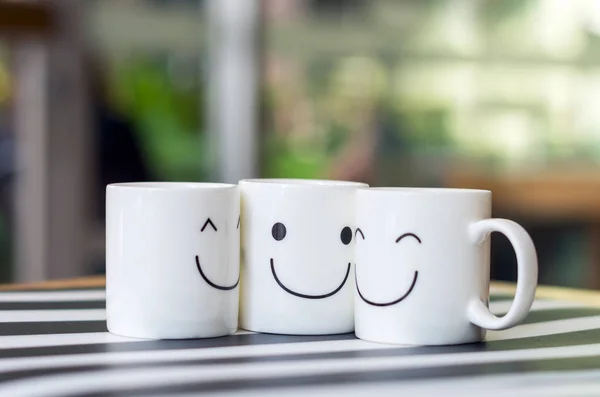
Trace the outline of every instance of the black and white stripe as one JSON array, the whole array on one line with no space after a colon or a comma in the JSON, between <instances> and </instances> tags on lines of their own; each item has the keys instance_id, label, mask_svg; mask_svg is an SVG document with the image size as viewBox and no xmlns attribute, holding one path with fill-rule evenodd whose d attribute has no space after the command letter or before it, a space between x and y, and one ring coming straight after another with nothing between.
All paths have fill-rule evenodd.
<instances>
[{"instance_id":1,"label":"black and white stripe","mask_svg":"<svg viewBox=\"0 0 600 397\"><path fill-rule=\"evenodd\" d=\"M24 360L15 360L3 363L0 367L0 382L39 376L119 369L153 368L168 366L206 366L244 364L303 362L307 364L324 360L361 359L400 357L413 357L427 355L443 356L470 353L503 352L525 350L538 347L541 338L531 338L500 340L482 344L430 347L387 347L355 340L311 342L267 345L251 345L226 348L193 349L180 351L167 350L159 351L155 350L128 354L117 353L97 355L56 357L52 360L35 358ZM600 329L547 336L542 339L544 348L562 348L571 346L596 345L600 337Z\"/></svg>"},{"instance_id":2,"label":"black and white stripe","mask_svg":"<svg viewBox=\"0 0 600 397\"><path fill-rule=\"evenodd\" d=\"M228 337L196 340L154 341L120 337L106 332L103 289L0 293L0 395L55 396L122 396L190 394L197 392L231 393L305 389L316 386L345 389L350 383L368 389L390 382L401 385L427 379L429 383L455 378L492 375L595 370L600 368L600 309L561 301L537 300L527 319L519 327L499 332L489 332L486 343L454 346L427 347L387 346L358 340L351 334L324 336L294 336L259 334L243 332ZM492 297L491 308L500 315L509 309L511 296Z\"/></svg>"},{"instance_id":3,"label":"black and white stripe","mask_svg":"<svg viewBox=\"0 0 600 397\"><path fill-rule=\"evenodd\" d=\"M310 384L359 383L401 379L408 380L441 376L461 376L490 373L485 370L498 369L498 365L504 365L502 372L521 372L528 369L544 370L543 363L547 362L550 370L569 368L582 369L597 369L599 364L600 344L594 345L531 349L524 349L517 351L506 351L436 354L378 357L302 361L243 363L223 365L177 365L146 368L123 368L34 377L35 383L29 379L6 382L0 389L2 395L35 397L40 396L78 396L109 392L118 392L126 395L133 390L144 390L148 393L182 387L193 387L196 391L213 390L224 391L241 387L246 388L299 387ZM557 360L566 360L558 365L551 365ZM579 364L575 365L575 359L579 360ZM476 374L475 368L481 368Z\"/></svg>"}]
</instances>

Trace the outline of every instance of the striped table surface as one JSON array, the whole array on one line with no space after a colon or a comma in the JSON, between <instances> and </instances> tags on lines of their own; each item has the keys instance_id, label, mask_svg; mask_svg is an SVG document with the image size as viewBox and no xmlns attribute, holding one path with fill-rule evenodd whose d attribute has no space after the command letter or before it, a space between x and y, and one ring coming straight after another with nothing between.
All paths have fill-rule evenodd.
<instances>
[{"instance_id":1,"label":"striped table surface","mask_svg":"<svg viewBox=\"0 0 600 397\"><path fill-rule=\"evenodd\" d=\"M424 395L447 396L594 396L600 395L600 295L592 292L546 288L540 288L531 313L522 324L510 330L489 332L484 343L441 347L391 346L360 341L352 334L325 336L289 336L252 333L240 330L233 336L210 339L162 341L132 339L108 334L105 322L105 292L101 284L55 285L51 291L43 287L20 291L13 287L0 292L0 397L75 396L190 396L194 395L237 396L352 396ZM513 286L497 283L492 286L491 309L498 314L506 313L511 303Z\"/></svg>"}]
</instances>

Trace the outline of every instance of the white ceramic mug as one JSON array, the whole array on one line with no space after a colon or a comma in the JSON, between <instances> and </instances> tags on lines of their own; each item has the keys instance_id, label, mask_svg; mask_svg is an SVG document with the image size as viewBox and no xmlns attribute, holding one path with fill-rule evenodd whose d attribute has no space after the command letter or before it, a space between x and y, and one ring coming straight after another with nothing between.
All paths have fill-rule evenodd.
<instances>
[{"instance_id":1,"label":"white ceramic mug","mask_svg":"<svg viewBox=\"0 0 600 397\"><path fill-rule=\"evenodd\" d=\"M357 193L356 279L355 316L357 337L371 341L395 344L428 345L442 345L468 343L483 340L486 330L499 330L512 327L525 318L533 302L537 283L537 256L532 240L524 229L513 221L502 219L491 219L491 192L482 190L394 188L360 189ZM489 312L490 250L488 235L495 231L503 233L513 245L518 263L518 280L515 298L508 313L499 318Z\"/></svg>"},{"instance_id":2,"label":"white ceramic mug","mask_svg":"<svg viewBox=\"0 0 600 397\"><path fill-rule=\"evenodd\" d=\"M240 327L252 331L281 334L334 334L352 332L354 328L353 310L354 279L353 274L354 251L355 197L356 189L367 185L353 182L287 179L256 179L241 181L239 185L242 205L242 245Z\"/></svg>"},{"instance_id":3,"label":"white ceramic mug","mask_svg":"<svg viewBox=\"0 0 600 397\"><path fill-rule=\"evenodd\" d=\"M107 326L110 332L124 336L155 339L179 339L223 336L234 333L237 329L239 292L239 191L236 185L209 183L121 183L107 186L106 217Z\"/></svg>"}]
</instances>

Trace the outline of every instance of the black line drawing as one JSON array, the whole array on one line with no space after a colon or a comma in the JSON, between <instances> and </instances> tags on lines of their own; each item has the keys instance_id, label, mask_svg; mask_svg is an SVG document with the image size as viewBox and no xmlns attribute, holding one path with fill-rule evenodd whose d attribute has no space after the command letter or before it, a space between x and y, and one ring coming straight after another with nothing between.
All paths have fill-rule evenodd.
<instances>
[{"instance_id":1,"label":"black line drawing","mask_svg":"<svg viewBox=\"0 0 600 397\"><path fill-rule=\"evenodd\" d=\"M414 275L413 280L407 292L403 295L397 299L390 302L383 303L379 303L371 301L365 298L360 290L357 277L357 272L355 272L355 282L357 291L361 299L366 303L373 306L382 307L391 306L396 304L402 301L409 296L416 284L418 276L418 271L415 271ZM405 233L398 237L395 242L398 243L404 238L411 237L417 240L419 244L421 244L421 240L416 234L412 233ZM357 229L357 231L361 229Z\"/></svg>"},{"instance_id":2,"label":"black line drawing","mask_svg":"<svg viewBox=\"0 0 600 397\"><path fill-rule=\"evenodd\" d=\"M418 271L415 271L414 275L413 280L410 287L406 293L399 298L393 301L384 303L379 303L371 301L365 298L361 292L359 286L356 271L355 274L355 282L357 291L361 299L366 303L373 306L382 307L391 306L396 304L402 301L409 296L413 289L417 281L418 275Z\"/></svg>"},{"instance_id":3,"label":"black line drawing","mask_svg":"<svg viewBox=\"0 0 600 397\"><path fill-rule=\"evenodd\" d=\"M421 244L421 240L420 239L416 234L410 233L406 233L400 236L396 239L396 243L397 243L404 238L408 237L412 237L416 239L419 243L420 244Z\"/></svg>"},{"instance_id":4,"label":"black line drawing","mask_svg":"<svg viewBox=\"0 0 600 397\"><path fill-rule=\"evenodd\" d=\"M238 216L238 219L236 229L239 229L240 226L241 216Z\"/></svg>"},{"instance_id":5,"label":"black line drawing","mask_svg":"<svg viewBox=\"0 0 600 397\"><path fill-rule=\"evenodd\" d=\"M275 270L273 258L271 258L270 261L271 270L274 278L278 285L285 291L293 295L301 298L310 299L322 299L327 298L334 295L342 289L346 282L349 276L351 267L351 263L348 263L347 271L343 280L337 288L331 292L321 295L309 295L296 292L291 290L284 285L279 279L277 275Z\"/></svg>"},{"instance_id":6,"label":"black line drawing","mask_svg":"<svg viewBox=\"0 0 600 397\"><path fill-rule=\"evenodd\" d=\"M232 290L238 286L240 279L239 274L237 280L233 285L229 286L220 286L214 283L210 280L207 278L202 269L198 255L195 256L195 257L197 268L201 276L207 284L216 289L221 290L227 291L228 290Z\"/></svg>"},{"instance_id":7,"label":"black line drawing","mask_svg":"<svg viewBox=\"0 0 600 397\"><path fill-rule=\"evenodd\" d=\"M217 229L213 222L212 222L210 218L209 217L201 229L201 232L203 232L207 226L208 225L210 224L214 230L215 231L217 231Z\"/></svg>"},{"instance_id":8,"label":"black line drawing","mask_svg":"<svg viewBox=\"0 0 600 397\"><path fill-rule=\"evenodd\" d=\"M361 235L363 240L365 239L365 237L362 230L359 228L357 228L355 232L355 239L356 237L356 236L359 232L360 234Z\"/></svg>"}]
</instances>

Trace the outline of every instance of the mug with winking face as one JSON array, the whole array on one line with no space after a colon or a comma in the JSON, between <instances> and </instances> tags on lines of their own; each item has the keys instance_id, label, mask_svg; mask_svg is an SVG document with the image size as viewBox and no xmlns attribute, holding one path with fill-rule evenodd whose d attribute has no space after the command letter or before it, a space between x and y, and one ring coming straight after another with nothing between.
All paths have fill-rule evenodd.
<instances>
[{"instance_id":1,"label":"mug with winking face","mask_svg":"<svg viewBox=\"0 0 600 397\"><path fill-rule=\"evenodd\" d=\"M521 226L511 220L491 218L491 192L483 190L453 189L380 188L366 188L357 190L357 228L355 232L356 262L355 331L358 338L376 342L416 345L443 345L476 342L484 338L486 330L500 330L515 326L526 317L533 302L537 283L537 256L532 240ZM512 244L517 257L518 275L516 294L510 310L502 317L497 317L488 310L490 273L490 248L488 235L492 232L499 232L505 235Z\"/></svg>"}]
</instances>

